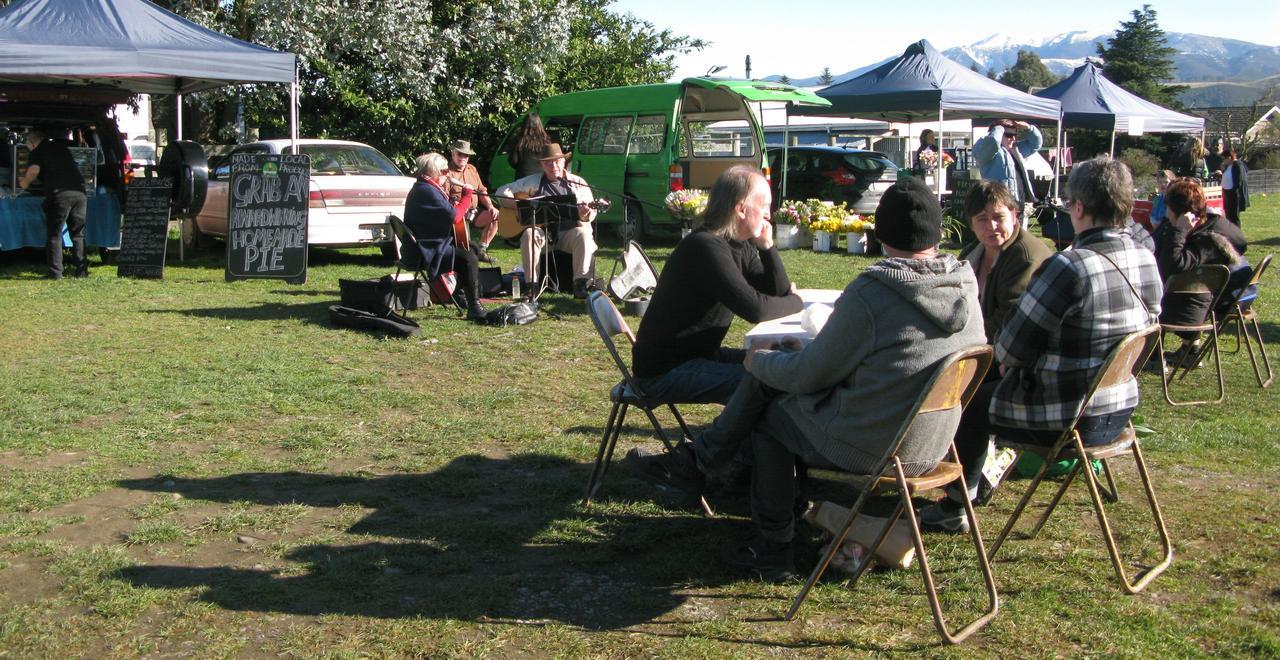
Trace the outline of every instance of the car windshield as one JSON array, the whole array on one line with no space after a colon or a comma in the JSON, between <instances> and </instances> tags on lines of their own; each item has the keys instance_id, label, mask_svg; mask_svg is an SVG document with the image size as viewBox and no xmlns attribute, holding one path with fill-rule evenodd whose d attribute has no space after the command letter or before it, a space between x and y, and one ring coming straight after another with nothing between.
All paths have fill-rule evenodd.
<instances>
[{"instance_id":1,"label":"car windshield","mask_svg":"<svg viewBox=\"0 0 1280 660\"><path fill-rule=\"evenodd\" d=\"M876 179L889 179L896 180L897 168L892 162L881 156L876 155L851 153L845 154L843 160L856 171L869 173Z\"/></svg>"},{"instance_id":2,"label":"car windshield","mask_svg":"<svg viewBox=\"0 0 1280 660\"><path fill-rule=\"evenodd\" d=\"M155 160L156 150L154 146L150 144L127 143L129 153L131 158L137 160Z\"/></svg>"},{"instance_id":3,"label":"car windshield","mask_svg":"<svg viewBox=\"0 0 1280 660\"><path fill-rule=\"evenodd\" d=\"M310 156L310 167L312 176L351 175L370 175L403 176L392 162L374 148L363 145L329 144L300 145L301 153Z\"/></svg>"}]
</instances>

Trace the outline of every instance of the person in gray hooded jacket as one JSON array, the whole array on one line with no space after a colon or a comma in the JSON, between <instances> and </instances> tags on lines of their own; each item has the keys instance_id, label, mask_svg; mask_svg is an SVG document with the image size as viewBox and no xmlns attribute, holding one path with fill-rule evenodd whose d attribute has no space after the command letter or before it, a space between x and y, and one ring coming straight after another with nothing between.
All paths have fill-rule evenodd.
<instances>
[{"instance_id":1,"label":"person in gray hooded jacket","mask_svg":"<svg viewBox=\"0 0 1280 660\"><path fill-rule=\"evenodd\" d=\"M986 343L974 273L968 263L937 252L943 214L933 195L918 178L900 180L884 193L876 213L876 235L889 257L871 266L846 286L824 328L806 347L753 347L744 363L749 374L710 429L667 455L644 460L643 472L655 481L684 490L694 490L726 468L742 442L750 440L755 455L750 499L756 534L742 546L729 548L724 557L732 565L753 570L766 579L784 579L795 572L790 543L794 534L795 456L810 465L866 473L878 463L938 361L961 348ZM930 471L944 456L960 415L944 414L921 419L899 451L906 471L913 476Z\"/></svg>"}]
</instances>

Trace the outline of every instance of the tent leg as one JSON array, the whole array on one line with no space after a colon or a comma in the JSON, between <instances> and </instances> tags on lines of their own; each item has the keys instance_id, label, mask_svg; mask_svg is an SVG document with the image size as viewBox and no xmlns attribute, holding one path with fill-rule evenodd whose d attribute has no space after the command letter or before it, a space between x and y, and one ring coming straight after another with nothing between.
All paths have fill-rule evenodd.
<instances>
[{"instance_id":1,"label":"tent leg","mask_svg":"<svg viewBox=\"0 0 1280 660\"><path fill-rule=\"evenodd\" d=\"M183 117L182 113L183 101L183 95L180 93L175 95L176 101L175 139L179 141L183 139Z\"/></svg>"},{"instance_id":2,"label":"tent leg","mask_svg":"<svg viewBox=\"0 0 1280 660\"><path fill-rule=\"evenodd\" d=\"M781 182L780 193L781 201L787 199L788 167L790 140L789 132L790 102L784 106L784 141L781 164Z\"/></svg>"},{"instance_id":3,"label":"tent leg","mask_svg":"<svg viewBox=\"0 0 1280 660\"><path fill-rule=\"evenodd\" d=\"M298 137L298 115L299 95L295 69L295 80L290 87L290 123L291 153L295 154L299 154L297 145Z\"/></svg>"}]
</instances>

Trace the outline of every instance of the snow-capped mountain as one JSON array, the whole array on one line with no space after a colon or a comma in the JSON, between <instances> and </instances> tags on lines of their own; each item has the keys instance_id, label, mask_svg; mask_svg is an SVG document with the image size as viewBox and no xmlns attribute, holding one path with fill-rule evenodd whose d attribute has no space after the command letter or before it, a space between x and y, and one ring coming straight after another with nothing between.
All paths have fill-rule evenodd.
<instances>
[{"instance_id":1,"label":"snow-capped mountain","mask_svg":"<svg viewBox=\"0 0 1280 660\"><path fill-rule=\"evenodd\" d=\"M1173 57L1176 78L1170 82L1197 83L1182 99L1189 105L1214 105L1223 103L1222 96L1205 97L1202 91L1223 88L1212 83L1229 83L1239 101L1250 102L1277 83L1276 75L1280 75L1280 47L1267 46L1231 39L1184 33L1166 32L1168 46L1178 51ZM1030 50L1036 53L1050 70L1057 75L1067 75L1088 57L1096 57L1097 45L1111 38L1115 32L1072 31L1046 37L1000 34L993 34L971 44L950 48L942 51L947 57L967 67L1000 73L1014 64L1019 50ZM882 64L886 60L864 65L833 77L837 82L853 78ZM818 84L818 76L791 80L794 85L809 86Z\"/></svg>"}]
</instances>

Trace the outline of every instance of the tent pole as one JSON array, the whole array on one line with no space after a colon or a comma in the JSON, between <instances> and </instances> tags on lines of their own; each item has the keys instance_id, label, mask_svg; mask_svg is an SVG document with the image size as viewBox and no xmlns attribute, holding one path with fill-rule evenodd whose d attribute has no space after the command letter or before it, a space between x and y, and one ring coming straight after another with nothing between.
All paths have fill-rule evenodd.
<instances>
[{"instance_id":1,"label":"tent pole","mask_svg":"<svg viewBox=\"0 0 1280 660\"><path fill-rule=\"evenodd\" d=\"M784 141L781 165L782 169L781 176L780 198L779 202L786 199L788 176L787 178L790 140L789 135L789 114L790 103L788 102L783 106L784 114Z\"/></svg>"},{"instance_id":2,"label":"tent pole","mask_svg":"<svg viewBox=\"0 0 1280 660\"><path fill-rule=\"evenodd\" d=\"M1064 155L1064 146L1063 141L1064 137L1063 128L1063 116L1060 111L1057 127L1057 131L1055 143L1057 150L1057 155L1054 160L1054 170L1053 191L1052 195L1055 199L1059 198L1059 183L1061 172L1061 165Z\"/></svg>"},{"instance_id":3,"label":"tent pole","mask_svg":"<svg viewBox=\"0 0 1280 660\"><path fill-rule=\"evenodd\" d=\"M937 158L935 169L936 193L939 204L941 206L943 192L946 187L947 179L947 174L943 159L943 133L944 111L942 105L939 105L938 126L938 130L935 139Z\"/></svg>"},{"instance_id":4,"label":"tent pole","mask_svg":"<svg viewBox=\"0 0 1280 660\"><path fill-rule=\"evenodd\" d=\"M295 79L290 88L290 125L291 153L295 155L298 154L298 111L299 99L298 88L295 68Z\"/></svg>"},{"instance_id":5,"label":"tent pole","mask_svg":"<svg viewBox=\"0 0 1280 660\"><path fill-rule=\"evenodd\" d=\"M176 96L176 108L175 139L179 141L183 139L182 122L182 118L183 94L179 93Z\"/></svg>"},{"instance_id":6,"label":"tent pole","mask_svg":"<svg viewBox=\"0 0 1280 660\"><path fill-rule=\"evenodd\" d=\"M1110 146L1109 155L1114 157L1115 149L1115 143L1116 135L1114 125L1111 134Z\"/></svg>"}]
</instances>

